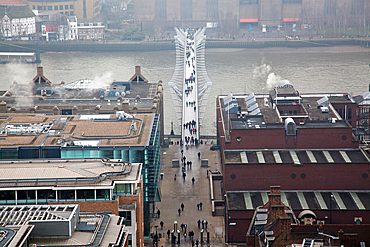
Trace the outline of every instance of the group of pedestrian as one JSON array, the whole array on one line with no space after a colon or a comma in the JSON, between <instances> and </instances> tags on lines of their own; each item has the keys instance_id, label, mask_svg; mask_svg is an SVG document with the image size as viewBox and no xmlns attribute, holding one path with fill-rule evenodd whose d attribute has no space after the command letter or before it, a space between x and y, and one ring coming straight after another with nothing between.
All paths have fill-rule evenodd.
<instances>
[{"instance_id":1,"label":"group of pedestrian","mask_svg":"<svg viewBox=\"0 0 370 247\"><path fill-rule=\"evenodd\" d=\"M203 203L201 202L197 204L197 210L198 210L202 211Z\"/></svg>"},{"instance_id":2,"label":"group of pedestrian","mask_svg":"<svg viewBox=\"0 0 370 247\"><path fill-rule=\"evenodd\" d=\"M204 220L202 220L198 219L197 224L199 229L200 229L202 225L202 229L207 229L208 227L208 221Z\"/></svg>"}]
</instances>

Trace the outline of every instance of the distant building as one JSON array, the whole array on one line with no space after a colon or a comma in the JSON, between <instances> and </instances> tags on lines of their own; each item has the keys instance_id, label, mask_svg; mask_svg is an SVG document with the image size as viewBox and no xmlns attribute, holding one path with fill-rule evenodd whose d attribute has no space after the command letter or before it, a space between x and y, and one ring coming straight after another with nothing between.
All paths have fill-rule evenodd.
<instances>
[{"instance_id":1,"label":"distant building","mask_svg":"<svg viewBox=\"0 0 370 247\"><path fill-rule=\"evenodd\" d=\"M78 40L78 29L77 16L70 16L67 18L68 26L68 36L67 34L66 40Z\"/></svg>"},{"instance_id":2,"label":"distant building","mask_svg":"<svg viewBox=\"0 0 370 247\"><path fill-rule=\"evenodd\" d=\"M81 40L98 40L105 39L105 35L104 32L105 26L98 22L80 22L82 23L78 23L77 27L78 35L78 39Z\"/></svg>"},{"instance_id":3,"label":"distant building","mask_svg":"<svg viewBox=\"0 0 370 247\"><path fill-rule=\"evenodd\" d=\"M7 39L11 38L15 38L21 40L28 40L36 34L35 14L30 10L29 10L27 6L27 2L19 1L15 1L11 0L7 1L3 0L5 1L0 1L0 36Z\"/></svg>"},{"instance_id":4,"label":"distant building","mask_svg":"<svg viewBox=\"0 0 370 247\"><path fill-rule=\"evenodd\" d=\"M90 19L96 17L100 12L100 6L98 0L79 0L75 1L67 0L62 0L57 2L50 0L43 1L33 0L28 0L28 5L31 10L36 10L40 13L47 11L51 11L59 13L66 16L72 16L76 15L80 19Z\"/></svg>"},{"instance_id":5,"label":"distant building","mask_svg":"<svg viewBox=\"0 0 370 247\"><path fill-rule=\"evenodd\" d=\"M188 27L205 26L216 27L220 25L222 30L231 29L235 32L239 29L247 32L249 25L261 27L264 25L268 28L276 28L280 26L286 30L317 28L328 25L328 21L336 18L346 25L357 25L367 18L365 13L370 7L370 2L362 0L341 0L329 1L293 0L201 0L197 1L193 0L176 0L172 1L158 0L134 0L134 11L135 25L150 28L150 24L164 25L166 27L172 27L177 26Z\"/></svg>"}]
</instances>

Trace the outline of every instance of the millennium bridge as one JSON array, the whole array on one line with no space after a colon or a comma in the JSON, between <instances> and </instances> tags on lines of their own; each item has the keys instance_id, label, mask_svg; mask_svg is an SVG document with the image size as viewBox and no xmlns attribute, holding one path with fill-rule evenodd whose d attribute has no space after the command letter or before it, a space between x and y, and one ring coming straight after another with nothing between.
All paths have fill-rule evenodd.
<instances>
[{"instance_id":1,"label":"millennium bridge","mask_svg":"<svg viewBox=\"0 0 370 247\"><path fill-rule=\"evenodd\" d=\"M205 66L205 43L206 37L205 32L206 28L194 29L189 28L183 29L175 28L176 32L175 40L176 44L176 65L174 74L169 83L170 88L172 89L171 94L173 99L177 117L181 130L182 144L187 145L198 145L202 120L205 112L206 102L209 95L208 89L211 87L212 83L208 77Z\"/></svg>"}]
</instances>

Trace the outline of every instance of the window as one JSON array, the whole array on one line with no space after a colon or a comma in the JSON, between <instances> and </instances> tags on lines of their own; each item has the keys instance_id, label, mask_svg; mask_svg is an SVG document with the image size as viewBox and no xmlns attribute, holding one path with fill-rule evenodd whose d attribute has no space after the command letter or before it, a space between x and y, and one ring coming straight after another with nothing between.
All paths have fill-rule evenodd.
<instances>
[{"instance_id":1,"label":"window","mask_svg":"<svg viewBox=\"0 0 370 247\"><path fill-rule=\"evenodd\" d=\"M68 10L69 9L69 5L65 5L65 10Z\"/></svg>"},{"instance_id":2,"label":"window","mask_svg":"<svg viewBox=\"0 0 370 247\"><path fill-rule=\"evenodd\" d=\"M33 5L33 9L36 9L36 7L37 6Z\"/></svg>"},{"instance_id":3,"label":"window","mask_svg":"<svg viewBox=\"0 0 370 247\"><path fill-rule=\"evenodd\" d=\"M69 12L67 11L65 11L65 15L68 16L69 14Z\"/></svg>"},{"instance_id":4,"label":"window","mask_svg":"<svg viewBox=\"0 0 370 247\"><path fill-rule=\"evenodd\" d=\"M294 115L297 115L297 111L295 109L293 112Z\"/></svg>"},{"instance_id":5,"label":"window","mask_svg":"<svg viewBox=\"0 0 370 247\"><path fill-rule=\"evenodd\" d=\"M49 201L55 201L56 199L56 191L50 190L38 190L37 193L38 202L41 203L45 203Z\"/></svg>"},{"instance_id":6,"label":"window","mask_svg":"<svg viewBox=\"0 0 370 247\"><path fill-rule=\"evenodd\" d=\"M61 12L59 13L63 15L63 12Z\"/></svg>"},{"instance_id":7,"label":"window","mask_svg":"<svg viewBox=\"0 0 370 247\"><path fill-rule=\"evenodd\" d=\"M72 5L69 6L70 9L74 9L74 6Z\"/></svg>"},{"instance_id":8,"label":"window","mask_svg":"<svg viewBox=\"0 0 370 247\"><path fill-rule=\"evenodd\" d=\"M58 10L58 6L54 6L54 10Z\"/></svg>"},{"instance_id":9,"label":"window","mask_svg":"<svg viewBox=\"0 0 370 247\"><path fill-rule=\"evenodd\" d=\"M120 217L124 217L123 222L126 226L132 226L131 217L131 211L119 211L119 215Z\"/></svg>"},{"instance_id":10,"label":"window","mask_svg":"<svg viewBox=\"0 0 370 247\"><path fill-rule=\"evenodd\" d=\"M52 6L48 6L48 10L51 11L52 11Z\"/></svg>"},{"instance_id":11,"label":"window","mask_svg":"<svg viewBox=\"0 0 370 247\"><path fill-rule=\"evenodd\" d=\"M74 15L74 11L70 11L70 15L73 16Z\"/></svg>"},{"instance_id":12,"label":"window","mask_svg":"<svg viewBox=\"0 0 370 247\"><path fill-rule=\"evenodd\" d=\"M127 194L131 194L131 184L116 184L114 188L114 195L120 195Z\"/></svg>"},{"instance_id":13,"label":"window","mask_svg":"<svg viewBox=\"0 0 370 247\"><path fill-rule=\"evenodd\" d=\"M96 196L97 200L109 200L110 198L110 191L107 189L97 189L96 192Z\"/></svg>"},{"instance_id":14,"label":"window","mask_svg":"<svg viewBox=\"0 0 370 247\"><path fill-rule=\"evenodd\" d=\"M42 6L37 6L37 10L42 11Z\"/></svg>"},{"instance_id":15,"label":"window","mask_svg":"<svg viewBox=\"0 0 370 247\"><path fill-rule=\"evenodd\" d=\"M62 10L63 10L63 5L59 5L59 9Z\"/></svg>"},{"instance_id":16,"label":"window","mask_svg":"<svg viewBox=\"0 0 370 247\"><path fill-rule=\"evenodd\" d=\"M342 114L342 109L338 109L340 110L338 112L341 117L343 117Z\"/></svg>"},{"instance_id":17,"label":"window","mask_svg":"<svg viewBox=\"0 0 370 247\"><path fill-rule=\"evenodd\" d=\"M94 200L95 198L94 194L94 190L93 189L90 189L86 190L77 190L77 200Z\"/></svg>"},{"instance_id":18,"label":"window","mask_svg":"<svg viewBox=\"0 0 370 247\"><path fill-rule=\"evenodd\" d=\"M58 200L61 201L75 201L75 191L73 190L61 190L59 191L58 192Z\"/></svg>"},{"instance_id":19,"label":"window","mask_svg":"<svg viewBox=\"0 0 370 247\"><path fill-rule=\"evenodd\" d=\"M302 0L283 0L283 3L302 3Z\"/></svg>"},{"instance_id":20,"label":"window","mask_svg":"<svg viewBox=\"0 0 370 247\"><path fill-rule=\"evenodd\" d=\"M0 203L5 204L15 204L15 191L0 191Z\"/></svg>"},{"instance_id":21,"label":"window","mask_svg":"<svg viewBox=\"0 0 370 247\"><path fill-rule=\"evenodd\" d=\"M348 114L347 119L351 119L352 118L351 114L352 116L352 109L348 109Z\"/></svg>"},{"instance_id":22,"label":"window","mask_svg":"<svg viewBox=\"0 0 370 247\"><path fill-rule=\"evenodd\" d=\"M18 203L34 203L36 202L35 191L36 190L29 190L31 191L25 190L19 190L21 191L17 191L17 199Z\"/></svg>"},{"instance_id":23,"label":"window","mask_svg":"<svg viewBox=\"0 0 370 247\"><path fill-rule=\"evenodd\" d=\"M292 111L290 109L289 111L289 115L292 115Z\"/></svg>"}]
</instances>

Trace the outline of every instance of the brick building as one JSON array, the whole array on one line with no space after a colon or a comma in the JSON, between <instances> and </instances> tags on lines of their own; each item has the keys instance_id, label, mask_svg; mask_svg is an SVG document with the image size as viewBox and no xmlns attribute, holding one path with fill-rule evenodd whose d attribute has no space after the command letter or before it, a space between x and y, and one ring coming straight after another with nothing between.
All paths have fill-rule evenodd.
<instances>
[{"instance_id":1,"label":"brick building","mask_svg":"<svg viewBox=\"0 0 370 247\"><path fill-rule=\"evenodd\" d=\"M264 204L257 207L254 211L246 236L247 247L267 246L294 246L300 244L307 246L358 246L370 241L368 233L370 230L370 224L360 225L359 222L325 224L325 219L319 220L314 212L310 210L305 210L296 217L294 209L290 206L286 206L286 201L285 194L281 193L280 186L271 186L270 191L265 197ZM361 217L355 217L358 219Z\"/></svg>"},{"instance_id":2,"label":"brick building","mask_svg":"<svg viewBox=\"0 0 370 247\"><path fill-rule=\"evenodd\" d=\"M46 159L41 161L34 160L26 162L22 161L16 161L2 162L0 180L1 185L0 192L0 205L24 205L35 204L35 207L45 205L78 204L80 212L108 212L118 216L124 217L123 222L133 246L144 246L144 207L143 192L142 169L143 167L141 163L128 163L115 160L104 159L100 160L93 159L53 160Z\"/></svg>"},{"instance_id":3,"label":"brick building","mask_svg":"<svg viewBox=\"0 0 370 247\"><path fill-rule=\"evenodd\" d=\"M353 99L346 94L300 94L289 81L284 81L267 95L238 95L218 96L216 103L217 133L223 170L223 193L226 197L225 223L226 227L226 241L245 242L244 236L256 208L267 202L267 192L271 185L280 185L285 194L285 205L292 206L297 218L305 210L311 210L322 224L334 223L339 224L353 224L360 216L362 224L370 224L368 199L370 198L369 173L370 162L368 150L359 147L359 140L353 133L349 120L357 118L353 115L358 107ZM341 113L337 109L344 109Z\"/></svg>"}]
</instances>

